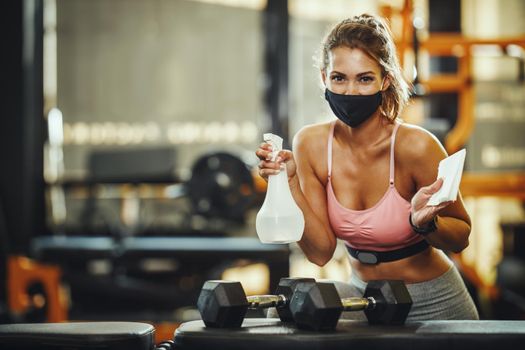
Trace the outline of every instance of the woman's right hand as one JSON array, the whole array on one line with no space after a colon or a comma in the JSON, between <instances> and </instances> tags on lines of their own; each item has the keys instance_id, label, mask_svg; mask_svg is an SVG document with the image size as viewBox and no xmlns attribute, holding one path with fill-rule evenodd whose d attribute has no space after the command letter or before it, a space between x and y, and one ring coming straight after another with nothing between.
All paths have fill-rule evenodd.
<instances>
[{"instance_id":1,"label":"woman's right hand","mask_svg":"<svg viewBox=\"0 0 525 350\"><path fill-rule=\"evenodd\" d=\"M272 148L270 144L266 143L262 143L256 151L255 154L260 160L258 167L259 169L258 174L266 181L268 181L268 176L278 174L283 163L285 164L289 181L295 176L296 172L296 167L292 152L289 150L281 150L278 155L275 161L272 161Z\"/></svg>"}]
</instances>

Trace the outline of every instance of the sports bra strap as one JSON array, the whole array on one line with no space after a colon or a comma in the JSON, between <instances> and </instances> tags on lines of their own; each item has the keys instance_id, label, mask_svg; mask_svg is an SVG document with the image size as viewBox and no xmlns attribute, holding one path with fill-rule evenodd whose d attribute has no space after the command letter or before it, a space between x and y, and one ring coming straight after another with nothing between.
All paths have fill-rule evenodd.
<instances>
[{"instance_id":1,"label":"sports bra strap","mask_svg":"<svg viewBox=\"0 0 525 350\"><path fill-rule=\"evenodd\" d=\"M394 185L395 166L394 159L394 149L396 134L400 124L399 122L395 122L394 129L391 138L390 161L390 173L389 178L390 186ZM328 173L328 177L331 178L332 162L332 147L333 143L334 131L336 121L333 121L330 126L327 151Z\"/></svg>"},{"instance_id":2,"label":"sports bra strap","mask_svg":"<svg viewBox=\"0 0 525 350\"><path fill-rule=\"evenodd\" d=\"M390 173L389 178L390 186L394 186L394 179L395 171L394 173L395 168L394 155L394 149L396 134L398 129L400 125L400 123L396 121L395 124L394 129L392 133L391 139L390 160Z\"/></svg>"},{"instance_id":3,"label":"sports bra strap","mask_svg":"<svg viewBox=\"0 0 525 350\"><path fill-rule=\"evenodd\" d=\"M331 176L332 164L332 147L334 134L334 130L336 121L335 120L331 123L330 128L328 142L327 152L328 170L328 178L332 177Z\"/></svg>"}]
</instances>

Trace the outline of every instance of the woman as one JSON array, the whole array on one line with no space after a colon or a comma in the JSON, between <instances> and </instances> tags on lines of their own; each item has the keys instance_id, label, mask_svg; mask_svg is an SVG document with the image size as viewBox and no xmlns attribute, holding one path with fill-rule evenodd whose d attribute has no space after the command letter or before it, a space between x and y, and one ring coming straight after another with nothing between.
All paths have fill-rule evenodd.
<instances>
[{"instance_id":1,"label":"woman","mask_svg":"<svg viewBox=\"0 0 525 350\"><path fill-rule=\"evenodd\" d=\"M402 77L392 37L387 25L380 19L366 14L342 21L333 28L323 42L320 66L322 80L325 86L325 97L337 119L331 122L306 126L294 137L293 152L283 149L275 162L271 162L271 147L264 143L255 153L260 159L259 174L264 178L279 171L281 164L286 164L292 196L304 214L305 222L304 233L299 245L310 261L322 267L333 257L337 239L343 240L348 250L352 269L352 277L349 284L337 283L341 297L363 295L367 280L388 279L404 280L414 302L407 321L435 319L477 319L478 315L474 305L457 270L442 250L459 252L467 247L470 230L470 220L459 194L457 201L443 203L437 206L427 206L428 199L442 186L442 179L435 181L439 162L448 155L433 135L419 127L402 123L397 119L408 98L408 87ZM346 317L362 319L363 313L346 313Z\"/></svg>"}]
</instances>

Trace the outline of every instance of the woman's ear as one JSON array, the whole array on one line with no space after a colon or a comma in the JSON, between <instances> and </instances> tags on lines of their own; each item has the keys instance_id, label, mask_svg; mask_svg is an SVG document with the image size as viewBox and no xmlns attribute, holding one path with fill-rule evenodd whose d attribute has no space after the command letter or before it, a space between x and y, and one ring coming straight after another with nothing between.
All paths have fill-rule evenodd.
<instances>
[{"instance_id":1,"label":"woman's ear","mask_svg":"<svg viewBox=\"0 0 525 350\"><path fill-rule=\"evenodd\" d=\"M326 87L326 72L325 70L321 70L320 73L321 73L321 77L323 85Z\"/></svg>"}]
</instances>

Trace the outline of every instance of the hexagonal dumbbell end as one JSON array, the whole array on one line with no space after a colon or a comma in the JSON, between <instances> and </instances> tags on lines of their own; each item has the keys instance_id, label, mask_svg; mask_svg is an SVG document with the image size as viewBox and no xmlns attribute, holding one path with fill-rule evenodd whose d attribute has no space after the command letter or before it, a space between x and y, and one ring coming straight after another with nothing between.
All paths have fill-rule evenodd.
<instances>
[{"instance_id":1,"label":"hexagonal dumbbell end","mask_svg":"<svg viewBox=\"0 0 525 350\"><path fill-rule=\"evenodd\" d=\"M290 310L290 302L296 287L298 283L306 282L310 282L315 283L315 279L311 278L302 278L289 277L285 278L281 278L278 286L275 291L275 295L284 295L288 302L285 304L276 308L281 321L284 322L294 322L293 316Z\"/></svg>"},{"instance_id":2,"label":"hexagonal dumbbell end","mask_svg":"<svg viewBox=\"0 0 525 350\"><path fill-rule=\"evenodd\" d=\"M367 318L370 324L390 324L399 325L404 324L412 305L412 300L404 282L399 280L393 280L381 281L369 281L363 298L373 297L376 301L376 307L364 311Z\"/></svg>"},{"instance_id":3,"label":"hexagonal dumbbell end","mask_svg":"<svg viewBox=\"0 0 525 350\"><path fill-rule=\"evenodd\" d=\"M290 310L293 316L295 322L298 328L313 330L317 331L322 330L332 330L336 328L338 321L343 309L342 303L334 284L330 283L314 282L307 282L303 283L298 283L290 303Z\"/></svg>"},{"instance_id":4,"label":"hexagonal dumbbell end","mask_svg":"<svg viewBox=\"0 0 525 350\"><path fill-rule=\"evenodd\" d=\"M197 307L201 315L203 321L207 327L222 328L236 328L241 326L248 309L248 302L242 286L239 282L215 280L213 281L206 281L202 288L197 301Z\"/></svg>"}]
</instances>

